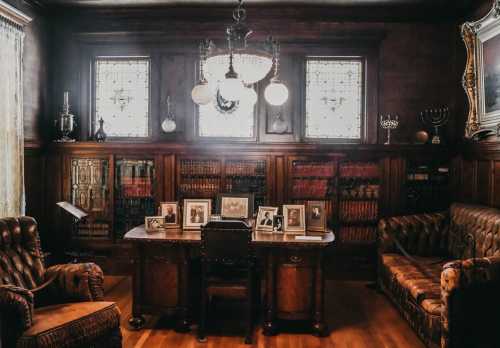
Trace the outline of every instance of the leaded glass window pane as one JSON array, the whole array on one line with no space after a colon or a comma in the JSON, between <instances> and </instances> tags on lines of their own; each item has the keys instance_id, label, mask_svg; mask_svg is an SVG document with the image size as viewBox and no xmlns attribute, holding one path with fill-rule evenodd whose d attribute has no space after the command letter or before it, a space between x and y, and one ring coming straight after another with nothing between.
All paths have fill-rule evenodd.
<instances>
[{"instance_id":1,"label":"leaded glass window pane","mask_svg":"<svg viewBox=\"0 0 500 348\"><path fill-rule=\"evenodd\" d=\"M216 99L214 101L206 105L199 105L199 120L198 124L200 137L220 137L243 138L251 138L254 134L254 106L245 105L243 102L238 102L238 104L233 107L234 109L227 112L221 111Z\"/></svg>"},{"instance_id":2,"label":"leaded glass window pane","mask_svg":"<svg viewBox=\"0 0 500 348\"><path fill-rule=\"evenodd\" d=\"M361 122L363 114L363 63L361 59L348 59L331 57L333 58L307 58L306 63L306 126L305 133L307 138L356 139L361 139Z\"/></svg>"},{"instance_id":3,"label":"leaded glass window pane","mask_svg":"<svg viewBox=\"0 0 500 348\"><path fill-rule=\"evenodd\" d=\"M113 137L147 137L149 133L149 91L150 85L149 78L149 58L134 58L117 59L99 58L95 61L95 106L94 125L97 125L100 118L104 119L104 129L107 135Z\"/></svg>"}]
</instances>

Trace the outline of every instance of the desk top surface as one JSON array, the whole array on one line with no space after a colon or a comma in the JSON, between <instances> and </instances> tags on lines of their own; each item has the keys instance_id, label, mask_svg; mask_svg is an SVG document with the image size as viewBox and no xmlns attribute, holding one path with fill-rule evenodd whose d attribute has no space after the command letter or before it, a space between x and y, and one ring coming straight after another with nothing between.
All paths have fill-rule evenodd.
<instances>
[{"instance_id":1,"label":"desk top surface","mask_svg":"<svg viewBox=\"0 0 500 348\"><path fill-rule=\"evenodd\" d=\"M186 230L179 228L167 229L156 231L146 231L143 224L134 228L125 234L124 239L133 242L149 242L187 244L200 244L201 240L201 235L200 231ZM306 236L321 236L322 240L305 240L295 239L295 235L291 235L284 233L275 233L253 232L252 239L252 243L261 246L280 246L284 245L289 246L316 247L326 247L334 242L335 236L331 230L323 233L319 232L311 232L307 231Z\"/></svg>"}]
</instances>

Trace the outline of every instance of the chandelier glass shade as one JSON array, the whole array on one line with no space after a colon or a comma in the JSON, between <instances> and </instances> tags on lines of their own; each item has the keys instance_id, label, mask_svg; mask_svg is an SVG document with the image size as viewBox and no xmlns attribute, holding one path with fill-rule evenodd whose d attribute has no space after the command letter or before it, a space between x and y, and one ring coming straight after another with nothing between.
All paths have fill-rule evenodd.
<instances>
[{"instance_id":1,"label":"chandelier glass shade","mask_svg":"<svg viewBox=\"0 0 500 348\"><path fill-rule=\"evenodd\" d=\"M273 56L264 51L247 49L245 50L233 50L233 65L235 71L244 84L249 85L256 83L266 77L273 65ZM204 65L205 78L211 82L219 82L224 80L230 58L230 51L219 49L208 56Z\"/></svg>"},{"instance_id":2,"label":"chandelier glass shade","mask_svg":"<svg viewBox=\"0 0 500 348\"><path fill-rule=\"evenodd\" d=\"M210 103L213 99L213 92L208 83L205 79L205 81L201 80L193 89L191 95L194 102L199 105L204 105Z\"/></svg>"},{"instance_id":3,"label":"chandelier glass shade","mask_svg":"<svg viewBox=\"0 0 500 348\"><path fill-rule=\"evenodd\" d=\"M258 96L251 86L266 78L274 67L273 77L265 93L266 100L273 105L281 105L288 99L288 91L286 86L277 79L279 60L279 42L270 37L263 42L248 45L247 40L252 33L245 23L246 11L243 7L243 0L238 0L238 6L233 12L234 23L226 28L227 48L217 48L212 41L206 40L200 45L200 83L193 89L192 98L197 105L204 105L217 98L208 98L207 94L209 89L202 84L207 83L212 86L216 86L221 97L227 101L240 101L248 105L254 105Z\"/></svg>"}]
</instances>

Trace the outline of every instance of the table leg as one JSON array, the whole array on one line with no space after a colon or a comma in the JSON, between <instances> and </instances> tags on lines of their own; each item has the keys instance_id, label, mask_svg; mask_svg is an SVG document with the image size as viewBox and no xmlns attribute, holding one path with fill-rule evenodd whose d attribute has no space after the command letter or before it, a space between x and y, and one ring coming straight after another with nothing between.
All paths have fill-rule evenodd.
<instances>
[{"instance_id":1,"label":"table leg","mask_svg":"<svg viewBox=\"0 0 500 348\"><path fill-rule=\"evenodd\" d=\"M265 256L266 264L266 301L264 317L265 316L263 327L263 334L267 336L274 335L277 333L277 329L275 319L275 306L276 308L275 300L275 260L272 248L266 251L266 258Z\"/></svg>"},{"instance_id":2,"label":"table leg","mask_svg":"<svg viewBox=\"0 0 500 348\"><path fill-rule=\"evenodd\" d=\"M321 337L328 336L328 328L324 320L324 290L325 286L323 270L323 252L324 251L320 250L317 257L315 270L314 299L315 307L314 305L313 323L313 327L312 327L314 334Z\"/></svg>"},{"instance_id":3,"label":"table leg","mask_svg":"<svg viewBox=\"0 0 500 348\"><path fill-rule=\"evenodd\" d=\"M189 252L188 247L182 245L181 250L181 261L179 265L179 299L178 318L175 330L179 332L185 333L190 331L189 314L189 274L190 276L189 267Z\"/></svg>"},{"instance_id":4,"label":"table leg","mask_svg":"<svg viewBox=\"0 0 500 348\"><path fill-rule=\"evenodd\" d=\"M144 260L143 249L141 245L137 244L135 246L135 254L132 260L134 270L132 279L133 281L133 288L132 286L133 294L132 315L129 319L129 324L133 329L137 330L142 329L145 323L145 319L140 312L140 303L142 296L143 273L144 267Z\"/></svg>"}]
</instances>

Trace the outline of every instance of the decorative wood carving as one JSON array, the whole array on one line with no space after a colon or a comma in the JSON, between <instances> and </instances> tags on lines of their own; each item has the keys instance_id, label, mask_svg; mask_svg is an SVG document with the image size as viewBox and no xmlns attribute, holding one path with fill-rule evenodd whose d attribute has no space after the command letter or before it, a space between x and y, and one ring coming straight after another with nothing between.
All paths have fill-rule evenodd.
<instances>
[{"instance_id":1,"label":"decorative wood carving","mask_svg":"<svg viewBox=\"0 0 500 348\"><path fill-rule=\"evenodd\" d=\"M4 18L13 23L17 25L22 27L28 24L32 21L32 18L5 2L0 0L0 17Z\"/></svg>"},{"instance_id":2,"label":"decorative wood carving","mask_svg":"<svg viewBox=\"0 0 500 348\"><path fill-rule=\"evenodd\" d=\"M467 55L467 60L462 83L468 98L469 110L466 124L465 135L468 138L472 137L474 133L482 128L490 128L498 123L500 116L500 110L487 112L485 104L484 68L483 63L483 43L499 35L498 27L500 24L500 0L494 0L490 12L483 18L474 22L467 22L463 24L461 34L466 47Z\"/></svg>"}]
</instances>

